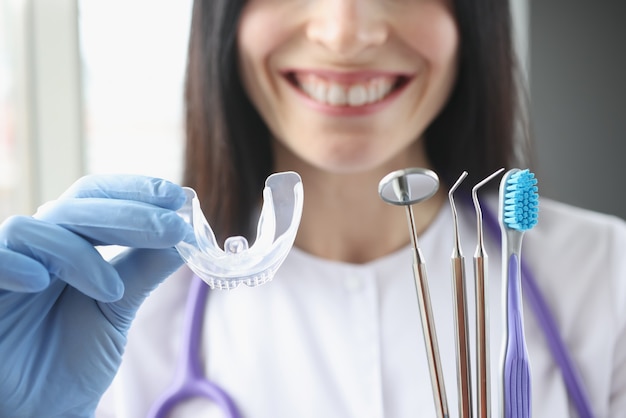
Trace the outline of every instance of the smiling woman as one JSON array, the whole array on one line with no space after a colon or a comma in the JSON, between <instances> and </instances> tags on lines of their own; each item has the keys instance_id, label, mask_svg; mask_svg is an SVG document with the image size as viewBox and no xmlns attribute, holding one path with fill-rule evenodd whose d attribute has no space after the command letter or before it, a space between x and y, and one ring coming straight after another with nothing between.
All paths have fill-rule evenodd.
<instances>
[{"instance_id":1,"label":"smiling woman","mask_svg":"<svg viewBox=\"0 0 626 418\"><path fill-rule=\"evenodd\" d=\"M451 91L457 68L458 29L450 5L447 1L430 1L394 2L343 2L321 1L313 2L306 7L297 7L289 1L277 6L276 2L249 1L242 10L238 35L239 61L244 85L254 106L267 123L275 140L314 167L323 167L329 171L366 170L389 160L415 139L415 135L421 133L441 109ZM418 141L412 151L413 159L423 153L424 141ZM281 161L276 161L278 168L286 164ZM348 124L343 117L351 117Z\"/></svg>"},{"instance_id":2,"label":"smiling woman","mask_svg":"<svg viewBox=\"0 0 626 418\"><path fill-rule=\"evenodd\" d=\"M14 216L0 226L0 373L0 416L163 417L174 402L177 416L217 416L261 418L415 417L468 416L472 406L470 361L457 360L468 337L483 333L480 378L482 411L495 416L511 398L499 398L513 386L522 388L523 417L571 417L574 403L582 416L619 416L626 408L626 298L626 222L542 198L539 223L524 238L526 268L519 266L514 279L523 279L525 300L534 309L524 310L523 331L532 368L532 385L512 380L495 354L513 329L503 313L519 304L498 303L512 280L497 218L509 215L508 188L482 181L482 211L472 209L469 197L477 181L528 162L525 131L515 129L524 119L512 42L510 4L505 0L193 0L184 81L185 154L183 184L136 174L86 175L31 216ZM87 121L91 129L101 127L93 111L105 109L126 133L102 135L114 158L134 163L158 158L165 170L177 156L157 154L165 141L152 129L131 149L148 120L174 137L159 103L178 100L159 85L171 34L155 38L175 17L155 12L168 0L108 2L117 12L84 0L82 29L100 28L105 37L83 35L88 102ZM483 215L488 234L477 233L491 257L480 256L483 291L474 299L471 285L463 289L461 250L476 246L476 219ZM223 252L236 263L222 266L230 278L258 286L211 292L197 275L212 276ZM428 174L431 196L406 212L388 203L387 179L401 202L414 201L411 173ZM469 329L460 310L486 312L495 312L475 330ZM116 258L103 259L99 246L125 246ZM280 257L260 260L261 243L279 249ZM274 188L272 173L288 171L289 182ZM102 156L106 150L91 145L90 156ZM41 172L66 172L59 163ZM431 371L438 355L442 372ZM450 277L450 248L453 252L453 281Z\"/></svg>"}]
</instances>

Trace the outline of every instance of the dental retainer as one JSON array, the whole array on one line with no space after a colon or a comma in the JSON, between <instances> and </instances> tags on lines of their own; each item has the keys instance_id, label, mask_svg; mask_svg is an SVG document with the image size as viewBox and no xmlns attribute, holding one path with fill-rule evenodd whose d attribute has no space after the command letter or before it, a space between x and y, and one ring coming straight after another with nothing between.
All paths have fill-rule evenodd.
<instances>
[{"instance_id":1,"label":"dental retainer","mask_svg":"<svg viewBox=\"0 0 626 418\"><path fill-rule=\"evenodd\" d=\"M175 247L189 268L213 289L233 289L242 283L252 287L263 284L271 280L291 249L300 223L303 205L303 189L301 177L295 171L273 173L266 180L263 192L263 204L257 228L257 235L253 245L249 246L248 240L242 236L233 236L225 239L223 251L217 244L214 232L202 212L197 194L192 188L184 187L188 201L176 212L193 227L194 236L180 242Z\"/></svg>"}]
</instances>

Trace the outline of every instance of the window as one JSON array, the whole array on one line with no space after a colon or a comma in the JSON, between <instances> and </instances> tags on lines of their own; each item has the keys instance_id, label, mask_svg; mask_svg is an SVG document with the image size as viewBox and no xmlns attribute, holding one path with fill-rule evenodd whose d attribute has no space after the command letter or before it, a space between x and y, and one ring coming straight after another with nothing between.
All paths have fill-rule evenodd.
<instances>
[{"instance_id":1,"label":"window","mask_svg":"<svg viewBox=\"0 0 626 418\"><path fill-rule=\"evenodd\" d=\"M183 127L182 118L182 91L192 0L110 0L58 0L54 2L0 0L0 222L13 213L31 214L43 202L55 198L80 176L86 173L118 172L143 174L179 180L182 164Z\"/></svg>"},{"instance_id":2,"label":"window","mask_svg":"<svg viewBox=\"0 0 626 418\"><path fill-rule=\"evenodd\" d=\"M17 119L18 115L19 81L16 77L17 73L18 63L20 25L12 19L20 12L15 8L0 1L0 222L10 215L25 210L25 199L26 191L23 184L24 178L20 178L20 163L23 159L22 153L24 150L19 148Z\"/></svg>"},{"instance_id":3,"label":"window","mask_svg":"<svg viewBox=\"0 0 626 418\"><path fill-rule=\"evenodd\" d=\"M15 210L12 206L14 200L13 196L16 185L15 165L16 161L15 152L14 121L14 106L11 99L11 91L13 87L12 75L10 71L8 46L7 43L7 27L8 23L3 8L0 6L0 29L0 49L0 219L4 219L7 215Z\"/></svg>"},{"instance_id":4,"label":"window","mask_svg":"<svg viewBox=\"0 0 626 418\"><path fill-rule=\"evenodd\" d=\"M184 135L182 115L183 85L192 0L119 0L115 1L79 0L79 32L83 85L86 171L92 173L117 172L150 175L178 181L182 170L182 148Z\"/></svg>"}]
</instances>

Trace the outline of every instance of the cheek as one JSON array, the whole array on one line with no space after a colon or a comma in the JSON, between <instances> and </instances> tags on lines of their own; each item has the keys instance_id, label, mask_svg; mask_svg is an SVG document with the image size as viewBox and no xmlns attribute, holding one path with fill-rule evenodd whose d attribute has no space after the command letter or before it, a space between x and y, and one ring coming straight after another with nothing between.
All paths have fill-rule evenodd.
<instances>
[{"instance_id":1,"label":"cheek","mask_svg":"<svg viewBox=\"0 0 626 418\"><path fill-rule=\"evenodd\" d=\"M272 0L248 0L241 13L237 32L237 41L240 75L246 91L258 108L265 105L266 97L276 91L272 59L289 37L289 30L284 23L288 12L277 6L277 2Z\"/></svg>"},{"instance_id":2,"label":"cheek","mask_svg":"<svg viewBox=\"0 0 626 418\"><path fill-rule=\"evenodd\" d=\"M258 50L258 48L263 46L263 42L264 37L260 36L268 27L266 22L271 18L258 1L250 1L244 7L241 13L239 22L237 35L239 51L243 54L247 54Z\"/></svg>"},{"instance_id":3,"label":"cheek","mask_svg":"<svg viewBox=\"0 0 626 418\"><path fill-rule=\"evenodd\" d=\"M417 19L404 19L402 32L404 36L404 41L427 60L432 67L449 67L449 70L454 71L459 47L459 38L458 29L452 11L439 0L423 5L417 14Z\"/></svg>"},{"instance_id":4,"label":"cheek","mask_svg":"<svg viewBox=\"0 0 626 418\"><path fill-rule=\"evenodd\" d=\"M243 78L246 83L249 83L251 78L254 78L254 74L255 68L259 63L267 48L263 41L264 37L260 36L264 28L267 28L265 21L269 17L265 15L262 9L257 6L258 2L250 1L244 8L240 18L237 35L237 41L240 69Z\"/></svg>"},{"instance_id":5,"label":"cheek","mask_svg":"<svg viewBox=\"0 0 626 418\"><path fill-rule=\"evenodd\" d=\"M284 8L279 6L276 1L262 0L250 0L244 7L241 13L239 21L237 34L238 50L241 57L258 65L262 63L283 44L289 39L291 35L290 30L285 23L290 21L289 15L289 11Z\"/></svg>"}]
</instances>

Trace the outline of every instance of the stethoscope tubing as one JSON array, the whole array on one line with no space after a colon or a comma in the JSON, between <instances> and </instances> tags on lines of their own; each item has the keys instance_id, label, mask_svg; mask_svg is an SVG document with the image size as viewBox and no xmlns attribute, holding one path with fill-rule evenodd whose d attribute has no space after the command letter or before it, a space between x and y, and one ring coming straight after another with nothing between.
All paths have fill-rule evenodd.
<instances>
[{"instance_id":1,"label":"stethoscope tubing","mask_svg":"<svg viewBox=\"0 0 626 418\"><path fill-rule=\"evenodd\" d=\"M216 384L204 378L199 356L204 312L210 287L194 274L189 291L185 312L182 351L177 364L175 378L171 385L157 400L151 409L148 417L163 418L179 403L192 397L203 397L216 403L221 408L228 418L242 418L232 398ZM590 402L577 369L564 342L548 305L540 291L535 278L527 263L521 259L522 284L524 295L543 330L550 350L555 361L561 370L564 381L572 402L581 418L594 418ZM497 243L501 242L500 227L495 213L488 208L483 208L483 215L486 228Z\"/></svg>"},{"instance_id":2,"label":"stethoscope tubing","mask_svg":"<svg viewBox=\"0 0 626 418\"><path fill-rule=\"evenodd\" d=\"M224 413L226 418L242 418L233 400L221 387L205 378L201 361L200 351L205 307L208 298L209 286L194 274L192 278L188 295L184 317L181 351L176 367L175 376L170 387L156 400L148 414L148 418L166 418L170 412L180 403L190 398L205 398L217 404Z\"/></svg>"}]
</instances>

